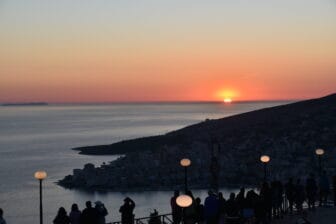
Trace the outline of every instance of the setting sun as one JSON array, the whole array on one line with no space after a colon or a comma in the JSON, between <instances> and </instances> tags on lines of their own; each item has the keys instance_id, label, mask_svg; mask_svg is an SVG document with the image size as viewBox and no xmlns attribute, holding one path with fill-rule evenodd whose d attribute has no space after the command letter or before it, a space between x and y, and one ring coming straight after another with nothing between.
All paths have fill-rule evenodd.
<instances>
[{"instance_id":1,"label":"setting sun","mask_svg":"<svg viewBox=\"0 0 336 224\"><path fill-rule=\"evenodd\" d=\"M236 90L230 89L222 89L218 91L217 90L216 97L216 98L221 100L225 103L231 103L233 100L233 98L237 98L239 94L238 93Z\"/></svg>"},{"instance_id":2,"label":"setting sun","mask_svg":"<svg viewBox=\"0 0 336 224\"><path fill-rule=\"evenodd\" d=\"M226 98L222 101L224 101L224 103L231 103L232 101L232 99L230 98Z\"/></svg>"}]
</instances>

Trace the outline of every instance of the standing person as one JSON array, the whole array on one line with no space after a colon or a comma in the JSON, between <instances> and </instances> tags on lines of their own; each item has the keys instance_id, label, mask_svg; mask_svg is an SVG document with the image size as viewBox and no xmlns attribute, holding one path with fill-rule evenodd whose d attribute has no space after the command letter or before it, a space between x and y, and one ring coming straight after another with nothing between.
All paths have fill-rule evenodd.
<instances>
[{"instance_id":1,"label":"standing person","mask_svg":"<svg viewBox=\"0 0 336 224\"><path fill-rule=\"evenodd\" d=\"M241 212L243 207L243 205L245 198L245 189L246 188L242 187L239 192L236 196L236 202L239 208L240 213Z\"/></svg>"},{"instance_id":2,"label":"standing person","mask_svg":"<svg viewBox=\"0 0 336 224\"><path fill-rule=\"evenodd\" d=\"M315 210L315 204L317 192L317 185L313 174L311 173L307 179L306 182L306 191L308 202L308 209L311 210Z\"/></svg>"},{"instance_id":3,"label":"standing person","mask_svg":"<svg viewBox=\"0 0 336 224\"><path fill-rule=\"evenodd\" d=\"M203 224L204 220L204 205L201 204L201 200L198 196L195 200L195 206L196 214L195 223L199 224Z\"/></svg>"},{"instance_id":4,"label":"standing person","mask_svg":"<svg viewBox=\"0 0 336 224\"><path fill-rule=\"evenodd\" d=\"M294 202L295 190L293 182L293 180L291 177L288 182L285 185L285 194L289 204L289 208L291 215L293 212L293 206Z\"/></svg>"},{"instance_id":5,"label":"standing person","mask_svg":"<svg viewBox=\"0 0 336 224\"><path fill-rule=\"evenodd\" d=\"M197 214L196 213L196 205L194 197L191 191L189 189L186 193L186 195L190 196L192 200L192 204L184 209L183 215L184 215L183 219L185 224L194 224L196 219Z\"/></svg>"},{"instance_id":6,"label":"standing person","mask_svg":"<svg viewBox=\"0 0 336 224\"><path fill-rule=\"evenodd\" d=\"M303 210L303 203L305 199L305 193L304 189L305 191L303 184L302 186L301 181L298 177L295 187L295 200L294 198L296 206L296 207L299 213L301 213Z\"/></svg>"},{"instance_id":7,"label":"standing person","mask_svg":"<svg viewBox=\"0 0 336 224\"><path fill-rule=\"evenodd\" d=\"M262 188L260 190L260 195L262 202L264 205L266 213L266 218L267 216L268 220L271 220L272 216L272 193L268 183L266 182L265 181L262 185Z\"/></svg>"},{"instance_id":8,"label":"standing person","mask_svg":"<svg viewBox=\"0 0 336 224\"><path fill-rule=\"evenodd\" d=\"M3 211L0 207L0 224L6 224L6 222L4 218L3 217Z\"/></svg>"},{"instance_id":9,"label":"standing person","mask_svg":"<svg viewBox=\"0 0 336 224\"><path fill-rule=\"evenodd\" d=\"M334 206L336 206L336 175L334 175L332 179L333 190L334 202Z\"/></svg>"},{"instance_id":10,"label":"standing person","mask_svg":"<svg viewBox=\"0 0 336 224\"><path fill-rule=\"evenodd\" d=\"M174 196L171 198L170 203L172 211L173 224L180 224L180 223L182 219L182 208L177 205L176 200L179 195L179 191L177 190L174 191Z\"/></svg>"},{"instance_id":11,"label":"standing person","mask_svg":"<svg viewBox=\"0 0 336 224\"><path fill-rule=\"evenodd\" d=\"M284 212L283 208L284 198L284 187L281 181L277 180L279 181L276 181L277 189L278 187L277 203L277 209L279 210L278 214L279 212L279 217L282 218L283 218L283 214Z\"/></svg>"},{"instance_id":12,"label":"standing person","mask_svg":"<svg viewBox=\"0 0 336 224\"><path fill-rule=\"evenodd\" d=\"M255 220L255 224L265 224L269 222L267 220L266 207L261 197L257 194L253 194L254 198L255 208L254 207Z\"/></svg>"},{"instance_id":13,"label":"standing person","mask_svg":"<svg viewBox=\"0 0 336 224\"><path fill-rule=\"evenodd\" d=\"M71 211L69 215L70 221L71 224L80 224L81 212L78 207L78 205L74 203L71 208Z\"/></svg>"},{"instance_id":14,"label":"standing person","mask_svg":"<svg viewBox=\"0 0 336 224\"><path fill-rule=\"evenodd\" d=\"M86 208L82 211L81 218L81 224L97 224L98 220L98 213L96 209L92 207L91 201L87 201L86 204Z\"/></svg>"},{"instance_id":15,"label":"standing person","mask_svg":"<svg viewBox=\"0 0 336 224\"><path fill-rule=\"evenodd\" d=\"M226 202L226 210L225 210L227 215L227 219L225 223L232 224L240 223L238 222L241 220L237 219L239 216L239 207L236 201L236 197L235 193L231 193L228 200Z\"/></svg>"},{"instance_id":16,"label":"standing person","mask_svg":"<svg viewBox=\"0 0 336 224\"><path fill-rule=\"evenodd\" d=\"M107 216L108 212L104 205L101 201L96 201L95 204L95 209L97 210L98 216L98 220L97 224L104 224L106 223L105 216Z\"/></svg>"},{"instance_id":17,"label":"standing person","mask_svg":"<svg viewBox=\"0 0 336 224\"><path fill-rule=\"evenodd\" d=\"M226 199L224 197L222 192L220 192L218 193L219 209L219 222L222 223L225 221L225 217L226 211L225 212L226 204Z\"/></svg>"},{"instance_id":18,"label":"standing person","mask_svg":"<svg viewBox=\"0 0 336 224\"><path fill-rule=\"evenodd\" d=\"M320 201L319 206L322 206L322 204L326 205L327 204L327 200L330 189L330 185L329 180L326 174L326 171L324 170L321 175L319 184L320 190Z\"/></svg>"},{"instance_id":19,"label":"standing person","mask_svg":"<svg viewBox=\"0 0 336 224\"><path fill-rule=\"evenodd\" d=\"M254 191L253 190L249 190L251 191L248 191L244 200L242 204L241 215L243 218L245 222L250 223L252 222L252 218L254 217L255 213L254 213L256 205L256 195Z\"/></svg>"},{"instance_id":20,"label":"standing person","mask_svg":"<svg viewBox=\"0 0 336 224\"><path fill-rule=\"evenodd\" d=\"M124 204L120 207L119 211L121 214L121 220L122 224L133 224L134 218L133 211L135 207L135 204L133 200L128 197L127 196L124 200Z\"/></svg>"},{"instance_id":21,"label":"standing person","mask_svg":"<svg viewBox=\"0 0 336 224\"><path fill-rule=\"evenodd\" d=\"M208 191L208 196L205 200L204 205L204 217L207 224L217 224L219 211L219 202L216 196L212 191Z\"/></svg>"},{"instance_id":22,"label":"standing person","mask_svg":"<svg viewBox=\"0 0 336 224\"><path fill-rule=\"evenodd\" d=\"M60 207L58 211L57 215L53 221L54 224L70 224L70 220L64 207Z\"/></svg>"}]
</instances>

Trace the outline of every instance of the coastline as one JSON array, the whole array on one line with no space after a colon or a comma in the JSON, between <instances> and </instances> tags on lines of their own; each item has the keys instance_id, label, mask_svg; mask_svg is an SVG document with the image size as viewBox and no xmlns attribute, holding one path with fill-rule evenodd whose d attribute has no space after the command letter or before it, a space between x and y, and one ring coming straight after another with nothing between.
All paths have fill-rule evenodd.
<instances>
[{"instance_id":1,"label":"coastline","mask_svg":"<svg viewBox=\"0 0 336 224\"><path fill-rule=\"evenodd\" d=\"M209 150L214 141L223 149L217 156L220 163L219 186L237 185L252 185L262 181L262 165L259 161L259 155L268 154L272 159L269 169L272 174L269 178L282 180L291 176L304 175L308 172L317 172L317 162L313 152L318 147L322 147L328 150L328 170L332 171L336 170L336 150L332 150L336 147L336 119L334 115L336 111L336 93L325 97L252 111L220 119L208 120L173 131L163 135L127 140L108 145L79 148L82 154L94 154L105 155L123 152L126 156L101 167L95 167L90 164L82 169L75 169L72 175L67 176L61 183L64 187L77 187L84 186L90 188L129 189L133 188L146 189L159 189L163 186L167 186L171 189L178 184L183 182L183 176L178 161L182 158L190 158L192 162L189 179L190 184L202 188L210 188L211 175L209 171L211 156ZM296 164L296 170L292 171L292 164ZM235 161L242 161L236 165Z\"/></svg>"}]
</instances>

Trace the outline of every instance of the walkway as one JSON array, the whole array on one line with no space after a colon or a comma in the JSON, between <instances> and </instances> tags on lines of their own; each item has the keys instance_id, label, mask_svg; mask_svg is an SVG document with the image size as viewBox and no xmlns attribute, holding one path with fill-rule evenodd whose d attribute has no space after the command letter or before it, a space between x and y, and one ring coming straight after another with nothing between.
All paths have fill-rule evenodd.
<instances>
[{"instance_id":1,"label":"walkway","mask_svg":"<svg viewBox=\"0 0 336 224\"><path fill-rule=\"evenodd\" d=\"M329 208L321 207L323 208L318 207L315 212L306 210L308 214L307 219L313 224L335 224L336 222L336 207L327 207ZM272 224L296 224L296 221L299 220L300 216L296 214L292 215L285 215L284 219L272 221Z\"/></svg>"}]
</instances>

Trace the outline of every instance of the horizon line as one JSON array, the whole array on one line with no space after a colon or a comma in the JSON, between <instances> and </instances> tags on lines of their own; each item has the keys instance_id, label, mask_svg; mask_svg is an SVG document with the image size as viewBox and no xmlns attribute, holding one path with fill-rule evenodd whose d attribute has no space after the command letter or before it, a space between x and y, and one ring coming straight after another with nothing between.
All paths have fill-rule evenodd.
<instances>
[{"instance_id":1,"label":"horizon line","mask_svg":"<svg viewBox=\"0 0 336 224\"><path fill-rule=\"evenodd\" d=\"M306 100L307 99L271 99L267 100L233 100L233 101L229 103L225 103L224 101L220 100L179 100L173 101L175 100L164 101L166 100L160 101L99 101L77 102L59 102L37 101L28 101L4 102L0 102L0 105L7 104L29 104L44 103L50 105L57 105L61 104L66 105L85 105L102 104L100 105L107 104L180 104L187 103L191 104L204 103L220 103L225 104L246 103L268 102L293 102L297 101Z\"/></svg>"}]
</instances>

